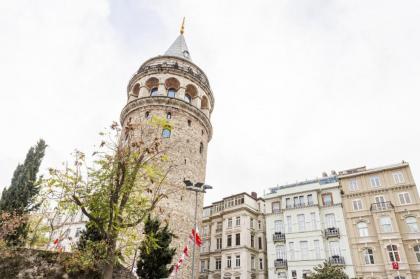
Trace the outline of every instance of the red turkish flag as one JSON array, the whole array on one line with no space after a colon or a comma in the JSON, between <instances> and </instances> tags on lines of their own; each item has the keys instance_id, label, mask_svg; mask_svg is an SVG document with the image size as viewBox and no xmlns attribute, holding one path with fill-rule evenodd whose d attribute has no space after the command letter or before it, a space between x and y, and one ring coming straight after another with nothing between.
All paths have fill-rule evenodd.
<instances>
[{"instance_id":1,"label":"red turkish flag","mask_svg":"<svg viewBox=\"0 0 420 279\"><path fill-rule=\"evenodd\" d=\"M191 232L190 238L195 244L196 245L200 247L202 245L202 241L200 236L198 232L198 230L192 229L192 234Z\"/></svg>"},{"instance_id":2,"label":"red turkish flag","mask_svg":"<svg viewBox=\"0 0 420 279\"><path fill-rule=\"evenodd\" d=\"M399 263L397 262L392 262L392 269L397 270L399 269Z\"/></svg>"}]
</instances>

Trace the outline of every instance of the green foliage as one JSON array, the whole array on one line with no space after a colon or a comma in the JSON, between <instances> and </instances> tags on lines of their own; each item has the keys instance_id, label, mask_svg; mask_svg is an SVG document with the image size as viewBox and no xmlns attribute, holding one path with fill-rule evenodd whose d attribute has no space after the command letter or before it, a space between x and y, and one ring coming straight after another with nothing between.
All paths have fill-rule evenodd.
<instances>
[{"instance_id":1,"label":"green foliage","mask_svg":"<svg viewBox=\"0 0 420 279\"><path fill-rule=\"evenodd\" d=\"M39 205L34 202L40 188L37 178L38 171L45 153L46 145L44 140L40 139L35 147L31 147L26 156L26 158L23 164L19 164L14 172L11 184L8 188L4 189L0 201L0 211L5 211L11 213L17 214L22 216L37 208ZM9 246L21 246L23 245L28 233L28 226L26 222L23 222L15 231L6 236L6 241Z\"/></svg>"},{"instance_id":2,"label":"green foliage","mask_svg":"<svg viewBox=\"0 0 420 279\"><path fill-rule=\"evenodd\" d=\"M316 266L318 267L314 267L314 271L311 275L306 278L310 279L349 279L349 277L345 274L343 266L333 265L329 262L325 262L321 265Z\"/></svg>"},{"instance_id":3,"label":"green foliage","mask_svg":"<svg viewBox=\"0 0 420 279\"><path fill-rule=\"evenodd\" d=\"M144 238L139 249L140 251L139 259L137 263L137 275L142 279L154 279L167 278L170 274L173 268L168 268L168 266L171 262L176 250L169 247L173 237L176 237L172 232L170 232L167 224L162 228L159 220L151 218L149 214L144 225Z\"/></svg>"},{"instance_id":4,"label":"green foliage","mask_svg":"<svg viewBox=\"0 0 420 279\"><path fill-rule=\"evenodd\" d=\"M104 277L109 278L113 268L122 254L123 246L128 246L126 241L137 242L125 234L144 221L148 213L154 209L159 201L167 196L163 190L166 177L171 169L167 161L166 150L162 147L161 130L167 121L155 120L146 127L130 122L122 129L115 123L111 126L111 130L102 134L103 139L97 151L93 152L93 165L88 164L84 153L76 150L74 164L62 170L50 169L50 177L46 182L51 191L56 191L60 199L58 207L60 211L82 211L91 224L79 245L80 251L90 246L94 247L97 243L94 239L100 239L105 245L105 257L95 257L105 263L104 272ZM90 251L94 257L96 252L94 248ZM142 135L136 134L140 131Z\"/></svg>"}]
</instances>

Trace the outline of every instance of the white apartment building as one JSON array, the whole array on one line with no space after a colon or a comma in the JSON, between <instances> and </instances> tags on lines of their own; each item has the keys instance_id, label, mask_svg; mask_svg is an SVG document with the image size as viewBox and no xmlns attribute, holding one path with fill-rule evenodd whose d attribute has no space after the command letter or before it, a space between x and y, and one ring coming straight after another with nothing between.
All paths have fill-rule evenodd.
<instances>
[{"instance_id":1,"label":"white apartment building","mask_svg":"<svg viewBox=\"0 0 420 279\"><path fill-rule=\"evenodd\" d=\"M202 236L203 242L200 252L200 278L235 279L263 279L267 278L266 264L265 222L264 224L264 200L260 198L253 192L250 196L246 193L242 193L233 196L227 197L220 201L214 203L210 206L204 207L203 212Z\"/></svg>"},{"instance_id":2,"label":"white apartment building","mask_svg":"<svg viewBox=\"0 0 420 279\"><path fill-rule=\"evenodd\" d=\"M268 263L268 279L281 278L296 279L305 278L318 264L322 264L326 260L334 264L345 266L345 273L351 278L355 276L347 235L338 180L335 176L326 176L322 178L271 188L270 193L264 196L266 208L267 262Z\"/></svg>"}]
</instances>

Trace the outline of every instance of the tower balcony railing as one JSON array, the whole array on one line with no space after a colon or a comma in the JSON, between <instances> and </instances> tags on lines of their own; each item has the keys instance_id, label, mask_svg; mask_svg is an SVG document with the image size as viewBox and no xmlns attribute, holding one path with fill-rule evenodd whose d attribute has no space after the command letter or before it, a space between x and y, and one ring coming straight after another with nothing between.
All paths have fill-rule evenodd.
<instances>
[{"instance_id":1,"label":"tower balcony railing","mask_svg":"<svg viewBox=\"0 0 420 279\"><path fill-rule=\"evenodd\" d=\"M274 261L274 267L277 269L287 269L287 260L285 259L277 259L275 260Z\"/></svg>"},{"instance_id":2,"label":"tower balcony railing","mask_svg":"<svg viewBox=\"0 0 420 279\"><path fill-rule=\"evenodd\" d=\"M394 208L393 204L389 201L385 201L387 202L372 203L370 209L373 212L384 211L389 210L393 210Z\"/></svg>"},{"instance_id":3,"label":"tower balcony railing","mask_svg":"<svg viewBox=\"0 0 420 279\"><path fill-rule=\"evenodd\" d=\"M273 241L276 242L285 242L286 238L284 233L279 232L275 232L273 235Z\"/></svg>"},{"instance_id":4,"label":"tower balcony railing","mask_svg":"<svg viewBox=\"0 0 420 279\"><path fill-rule=\"evenodd\" d=\"M324 234L326 238L335 237L340 237L340 233L339 228L333 227L329 227L331 228L328 228L324 230Z\"/></svg>"},{"instance_id":5,"label":"tower balcony railing","mask_svg":"<svg viewBox=\"0 0 420 279\"><path fill-rule=\"evenodd\" d=\"M345 265L345 260L343 256L331 256L333 257L329 257L328 261L330 261L328 262L334 265Z\"/></svg>"}]
</instances>

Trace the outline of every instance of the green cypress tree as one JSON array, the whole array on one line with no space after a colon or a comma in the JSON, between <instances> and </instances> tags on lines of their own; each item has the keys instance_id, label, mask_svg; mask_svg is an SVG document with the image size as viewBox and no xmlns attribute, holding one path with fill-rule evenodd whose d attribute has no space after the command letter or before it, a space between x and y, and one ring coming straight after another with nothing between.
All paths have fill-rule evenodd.
<instances>
[{"instance_id":1,"label":"green cypress tree","mask_svg":"<svg viewBox=\"0 0 420 279\"><path fill-rule=\"evenodd\" d=\"M13 214L21 215L21 216L37 208L38 205L34 204L34 200L39 192L39 187L37 179L37 175L43 158L45 154L46 145L44 140L40 139L35 147L31 147L28 152L25 160L23 164L19 164L15 170L9 187L3 190L0 202L0 211L6 211ZM6 241L9 246L19 246L23 245L28 233L28 225L24 223L16 229L13 233L6 236Z\"/></svg>"},{"instance_id":2,"label":"green cypress tree","mask_svg":"<svg viewBox=\"0 0 420 279\"><path fill-rule=\"evenodd\" d=\"M149 216L145 222L144 227L144 237L139 249L140 250L139 259L137 263L137 275L142 279L157 279L169 277L173 267L168 268L168 266L172 261L173 256L175 255L176 249L169 247L172 240L175 235L169 231L168 224L161 228L160 220L152 218Z\"/></svg>"}]
</instances>

